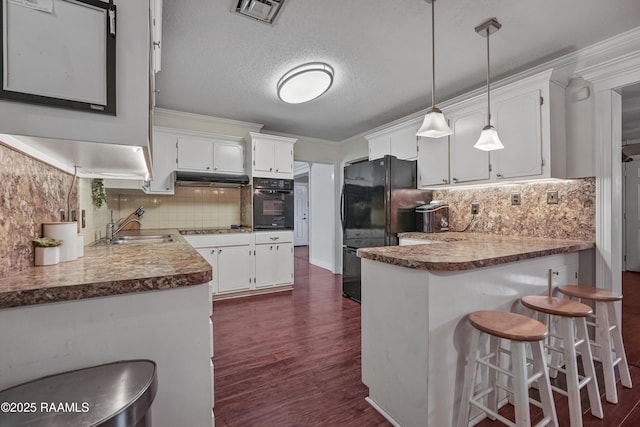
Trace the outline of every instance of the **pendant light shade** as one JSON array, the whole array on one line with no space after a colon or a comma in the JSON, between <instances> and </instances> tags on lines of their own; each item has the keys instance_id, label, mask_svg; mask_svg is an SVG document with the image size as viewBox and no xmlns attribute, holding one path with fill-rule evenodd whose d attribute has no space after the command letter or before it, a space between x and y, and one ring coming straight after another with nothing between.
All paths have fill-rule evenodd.
<instances>
[{"instance_id":1,"label":"pendant light shade","mask_svg":"<svg viewBox=\"0 0 640 427\"><path fill-rule=\"evenodd\" d=\"M497 132L493 126L487 125L483 129L478 140L474 146L474 148L484 151L491 151L500 149L505 148L500 140Z\"/></svg>"},{"instance_id":2,"label":"pendant light shade","mask_svg":"<svg viewBox=\"0 0 640 427\"><path fill-rule=\"evenodd\" d=\"M432 5L432 11L431 15L432 19L432 97L432 108L425 116L422 126L416 133L417 136L432 138L440 138L452 134L452 132L446 121L441 111L435 105L435 10L434 5L436 0L425 0Z\"/></svg>"},{"instance_id":3,"label":"pendant light shade","mask_svg":"<svg viewBox=\"0 0 640 427\"><path fill-rule=\"evenodd\" d=\"M494 18L492 18L475 28L476 32L487 39L487 111L488 113L487 124L483 129L477 142L475 143L474 148L484 151L491 151L501 149L505 148L504 147L498 136L496 129L491 124L490 101L490 60L489 39L491 34L497 31L501 28L501 24Z\"/></svg>"},{"instance_id":4,"label":"pendant light shade","mask_svg":"<svg viewBox=\"0 0 640 427\"><path fill-rule=\"evenodd\" d=\"M442 112L434 106L425 116L422 126L417 132L418 136L433 138L440 138L451 134L452 132L448 125Z\"/></svg>"}]
</instances>

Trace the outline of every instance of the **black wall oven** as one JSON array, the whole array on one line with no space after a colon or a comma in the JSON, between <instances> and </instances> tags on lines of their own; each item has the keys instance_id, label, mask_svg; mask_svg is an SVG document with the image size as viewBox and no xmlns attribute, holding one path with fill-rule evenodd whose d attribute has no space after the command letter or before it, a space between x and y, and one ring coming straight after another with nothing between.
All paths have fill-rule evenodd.
<instances>
[{"instance_id":1,"label":"black wall oven","mask_svg":"<svg viewBox=\"0 0 640 427\"><path fill-rule=\"evenodd\" d=\"M293 180L285 179L259 178L253 178L253 207L254 229L261 230L267 229L272 230L277 229L294 230L294 189Z\"/></svg>"}]
</instances>

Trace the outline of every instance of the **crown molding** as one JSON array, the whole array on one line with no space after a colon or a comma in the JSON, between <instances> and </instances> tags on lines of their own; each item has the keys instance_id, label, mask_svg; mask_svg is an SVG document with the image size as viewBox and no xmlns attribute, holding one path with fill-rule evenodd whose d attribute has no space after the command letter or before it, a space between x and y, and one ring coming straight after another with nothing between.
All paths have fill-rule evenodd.
<instances>
[{"instance_id":1,"label":"crown molding","mask_svg":"<svg viewBox=\"0 0 640 427\"><path fill-rule=\"evenodd\" d=\"M154 108L154 115L162 117L177 119L192 121L210 124L223 124L247 127L249 132L259 132L265 126L262 124L235 120L199 114L185 112L161 108Z\"/></svg>"},{"instance_id":2,"label":"crown molding","mask_svg":"<svg viewBox=\"0 0 640 427\"><path fill-rule=\"evenodd\" d=\"M316 138L293 134L276 132L268 131L264 131L260 133L263 135L267 134L268 135L279 136L291 138L295 139L299 142L302 141L311 143L316 144L322 144L336 146L340 145L340 142Z\"/></svg>"}]
</instances>

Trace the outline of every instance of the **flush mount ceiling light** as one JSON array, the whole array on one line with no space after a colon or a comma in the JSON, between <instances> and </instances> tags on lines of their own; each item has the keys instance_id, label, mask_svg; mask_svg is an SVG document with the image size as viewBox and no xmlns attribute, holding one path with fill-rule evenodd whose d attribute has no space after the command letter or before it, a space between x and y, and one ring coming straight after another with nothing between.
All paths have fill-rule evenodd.
<instances>
[{"instance_id":1,"label":"flush mount ceiling light","mask_svg":"<svg viewBox=\"0 0 640 427\"><path fill-rule=\"evenodd\" d=\"M487 108L488 114L487 125L484 127L478 140L474 146L474 148L485 151L492 151L504 148L495 129L491 124L490 101L490 56L489 43L490 35L496 32L501 28L501 24L494 18L492 18L487 21L474 28L476 32L487 39Z\"/></svg>"},{"instance_id":2,"label":"flush mount ceiling light","mask_svg":"<svg viewBox=\"0 0 640 427\"><path fill-rule=\"evenodd\" d=\"M432 32L432 108L425 116L423 124L416 134L418 136L433 138L440 138L452 134L452 132L446 121L441 111L435 105L435 9L434 5L436 0L425 0L426 2L431 4Z\"/></svg>"},{"instance_id":3,"label":"flush mount ceiling light","mask_svg":"<svg viewBox=\"0 0 640 427\"><path fill-rule=\"evenodd\" d=\"M317 62L313 62L296 67L286 73L279 81L277 85L278 98L287 103L295 104L307 102L317 98L326 92L331 86L333 81L334 71L332 67L325 63Z\"/></svg>"}]
</instances>

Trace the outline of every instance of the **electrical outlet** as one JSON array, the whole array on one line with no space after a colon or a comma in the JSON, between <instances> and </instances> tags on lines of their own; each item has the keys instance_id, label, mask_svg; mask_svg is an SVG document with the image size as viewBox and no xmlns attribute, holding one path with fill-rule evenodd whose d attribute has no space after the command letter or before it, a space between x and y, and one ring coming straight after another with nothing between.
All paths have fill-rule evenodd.
<instances>
[{"instance_id":1,"label":"electrical outlet","mask_svg":"<svg viewBox=\"0 0 640 427\"><path fill-rule=\"evenodd\" d=\"M472 203L471 208L471 214L473 215L477 215L479 212L479 203Z\"/></svg>"},{"instance_id":2,"label":"electrical outlet","mask_svg":"<svg viewBox=\"0 0 640 427\"><path fill-rule=\"evenodd\" d=\"M65 210L60 209L59 214L60 222L64 222L66 221L66 217Z\"/></svg>"},{"instance_id":3,"label":"electrical outlet","mask_svg":"<svg viewBox=\"0 0 640 427\"><path fill-rule=\"evenodd\" d=\"M81 211L81 226L82 228L86 228L86 218L85 211L83 208Z\"/></svg>"},{"instance_id":4,"label":"electrical outlet","mask_svg":"<svg viewBox=\"0 0 640 427\"><path fill-rule=\"evenodd\" d=\"M512 193L511 196L511 204L514 205L520 205L521 203L521 198L520 193Z\"/></svg>"},{"instance_id":5,"label":"electrical outlet","mask_svg":"<svg viewBox=\"0 0 640 427\"><path fill-rule=\"evenodd\" d=\"M558 191L548 191L547 194L547 204L558 204L559 202Z\"/></svg>"}]
</instances>

